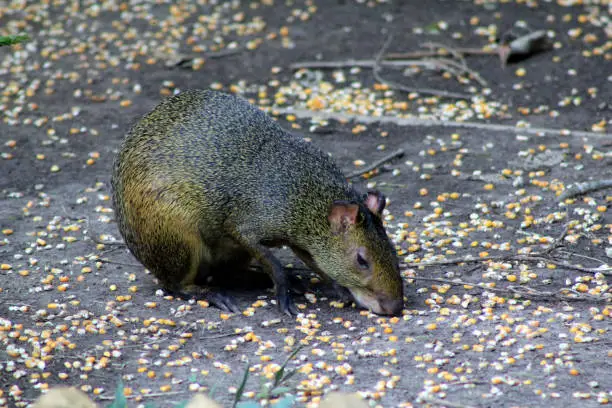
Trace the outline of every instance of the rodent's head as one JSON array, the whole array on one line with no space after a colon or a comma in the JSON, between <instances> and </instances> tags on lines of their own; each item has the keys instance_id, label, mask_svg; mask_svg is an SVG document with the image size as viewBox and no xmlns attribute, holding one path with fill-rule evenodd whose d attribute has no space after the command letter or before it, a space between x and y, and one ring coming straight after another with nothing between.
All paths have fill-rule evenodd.
<instances>
[{"instance_id":1,"label":"rodent's head","mask_svg":"<svg viewBox=\"0 0 612 408\"><path fill-rule=\"evenodd\" d=\"M403 308L403 284L399 268L399 263L396 252L383 226L382 215L386 202L383 194L376 191L370 191L362 202L348 201L334 201L329 211L328 219L332 235L332 247L327 253L326 259L321 266L325 265L324 272L338 283L349 290L360 305L378 314L389 315L399 315Z\"/></svg>"}]
</instances>

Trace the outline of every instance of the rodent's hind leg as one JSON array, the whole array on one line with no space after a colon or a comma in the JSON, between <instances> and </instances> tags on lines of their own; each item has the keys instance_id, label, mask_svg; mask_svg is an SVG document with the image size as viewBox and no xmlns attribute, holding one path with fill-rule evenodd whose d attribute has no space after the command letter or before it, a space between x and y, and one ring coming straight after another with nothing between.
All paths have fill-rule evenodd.
<instances>
[{"instance_id":1,"label":"rodent's hind leg","mask_svg":"<svg viewBox=\"0 0 612 408\"><path fill-rule=\"evenodd\" d=\"M212 305L226 312L239 313L240 309L237 307L233 298L222 291L196 285L195 283L191 285L187 285L180 289L166 289L166 291L173 295L186 299L203 300L207 301Z\"/></svg>"},{"instance_id":2,"label":"rodent's hind leg","mask_svg":"<svg viewBox=\"0 0 612 408\"><path fill-rule=\"evenodd\" d=\"M287 273L287 278L289 282L289 288L292 292L296 294L303 295L311 289L306 281L295 274L291 274Z\"/></svg>"},{"instance_id":3,"label":"rodent's hind leg","mask_svg":"<svg viewBox=\"0 0 612 408\"><path fill-rule=\"evenodd\" d=\"M251 254L246 250L240 247L225 248L221 249L215 247L211 252L211 261L204 259L198 267L198 272L195 278L195 284L202 286L229 287L234 288L246 284L245 287L249 287L248 282L243 281L251 275L248 273L252 258Z\"/></svg>"},{"instance_id":4,"label":"rodent's hind leg","mask_svg":"<svg viewBox=\"0 0 612 408\"><path fill-rule=\"evenodd\" d=\"M287 278L289 282L289 289L293 294L302 295L309 291L310 287L306 281L296 274L287 272L286 268L284 269L287 273ZM260 275L265 276L266 279L270 279L270 276L259 263L249 265L247 271L253 275Z\"/></svg>"}]
</instances>

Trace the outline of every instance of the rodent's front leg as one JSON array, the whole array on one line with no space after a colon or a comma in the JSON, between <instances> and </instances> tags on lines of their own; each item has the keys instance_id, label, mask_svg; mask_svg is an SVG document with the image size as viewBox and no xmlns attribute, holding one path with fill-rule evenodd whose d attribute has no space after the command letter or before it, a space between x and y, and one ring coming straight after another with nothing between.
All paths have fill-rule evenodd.
<instances>
[{"instance_id":1,"label":"rodent's front leg","mask_svg":"<svg viewBox=\"0 0 612 408\"><path fill-rule=\"evenodd\" d=\"M262 265L264 269L270 274L275 286L275 291L279 308L281 312L291 316L296 316L299 312L289 292L290 288L289 281L287 274L279 260L275 257L269 249L259 243L250 247L250 249L253 255Z\"/></svg>"}]
</instances>

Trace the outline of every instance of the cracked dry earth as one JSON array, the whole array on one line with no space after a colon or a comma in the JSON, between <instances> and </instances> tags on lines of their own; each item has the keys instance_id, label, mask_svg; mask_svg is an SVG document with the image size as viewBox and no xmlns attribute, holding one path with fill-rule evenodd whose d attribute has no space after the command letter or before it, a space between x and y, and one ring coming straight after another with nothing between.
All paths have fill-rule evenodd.
<instances>
[{"instance_id":1,"label":"cracked dry earth","mask_svg":"<svg viewBox=\"0 0 612 408\"><path fill-rule=\"evenodd\" d=\"M73 385L104 407L111 400L120 379L131 406L171 406L196 394L212 392L220 403L230 406L249 361L250 373L242 399L251 401L297 346L304 346L287 366L298 371L286 384L297 405L315 407L329 390L357 391L371 406L526 407L593 407L610 405L612 358L611 323L612 191L608 188L564 199L559 196L574 183L612 178L610 4L606 1L427 1L272 1L6 1L0 4L0 34L29 33L31 41L0 50L0 407L24 407L53 386ZM283 260L311 284L307 294L295 298L303 314L292 320L278 314L269 284L233 289L242 313L229 316L207 305L165 297L154 280L122 246L98 244L92 240L120 240L109 198L110 170L115 151L129 126L166 96L194 86L238 93L265 109L283 125L331 153L348 173L364 167L400 148L405 154L354 180L360 188L377 187L389 197L385 222L401 256L407 302L401 318L381 317L336 301L331 291L303 269L288 251L278 250ZM512 26L546 30L554 48L503 68L494 55L466 57L468 65L487 82L484 87L470 77L420 69L384 69L384 77L417 89L407 93L373 79L369 68L290 69L292 62L374 59L389 33L395 34L389 52L410 52L426 41L473 47L494 46L495 38ZM443 98L417 92L420 87L468 94L464 99ZM444 124L446 120L508 125L494 130ZM422 121L415 125L399 124L401 117ZM344 120L354 114L379 121ZM534 127L560 130L534 132Z\"/></svg>"}]
</instances>

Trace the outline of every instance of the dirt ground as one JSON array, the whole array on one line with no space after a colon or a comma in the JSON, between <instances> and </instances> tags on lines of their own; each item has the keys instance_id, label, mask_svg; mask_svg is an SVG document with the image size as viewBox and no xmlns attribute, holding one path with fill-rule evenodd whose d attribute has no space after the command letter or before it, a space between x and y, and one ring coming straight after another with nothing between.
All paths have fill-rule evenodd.
<instances>
[{"instance_id":1,"label":"dirt ground","mask_svg":"<svg viewBox=\"0 0 612 408\"><path fill-rule=\"evenodd\" d=\"M612 391L611 291L612 193L609 187L564 201L557 196L575 182L612 179L612 47L609 1L300 1L60 1L12 2L0 9L0 34L28 33L33 39L24 45L0 48L0 407L25 407L44 390L59 385L76 385L103 406L113 398L118 381L122 380L131 405L169 407L197 392L214 392L214 397L229 407L249 361L251 370L243 399L250 400L299 344L305 346L288 365L299 370L286 384L300 406L313 406L330 390L357 391L374 406L521 407L592 407L610 404ZM408 299L402 318L379 317L349 305L340 307L329 288L314 282L308 294L294 298L304 313L293 320L279 314L269 286L232 289L243 314L227 315L206 305L165 297L154 279L122 246L98 245L90 239L121 240L110 203L109 173L117 146L131 124L168 95L189 88L211 88L243 95L272 113L281 123L331 153L348 173L401 148L405 153L368 179L353 179L361 189L378 187L389 199L386 227L398 246ZM496 55L467 56L464 61L487 82L484 88L476 80L425 69L383 67L381 76L416 89L431 88L472 95L469 99L439 97L393 89L375 80L371 69L291 70L290 64L303 61L374 60L391 33L388 53L416 51L424 41L481 48L511 28L549 31L554 48L502 68ZM507 125L507 130L448 126L408 126L387 121L368 123L319 119L323 113L444 120ZM585 132L530 132L526 126ZM288 114L291 108L312 111L311 118ZM288 251L280 251L285 262L300 266ZM494 258L459 263L468 258Z\"/></svg>"}]
</instances>

